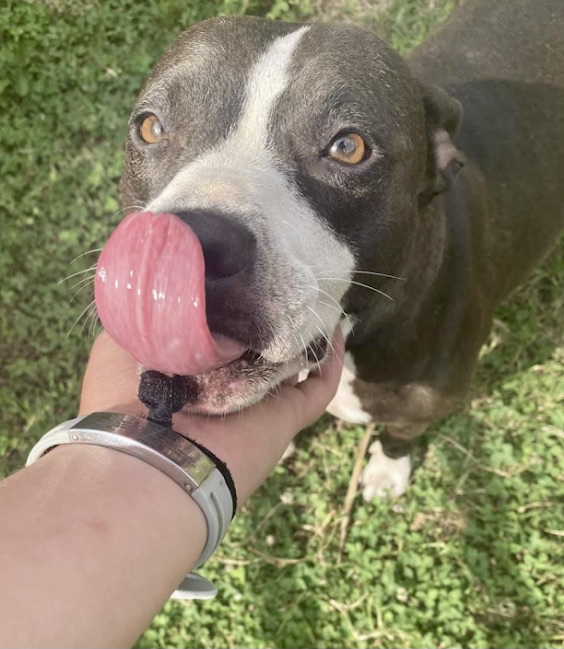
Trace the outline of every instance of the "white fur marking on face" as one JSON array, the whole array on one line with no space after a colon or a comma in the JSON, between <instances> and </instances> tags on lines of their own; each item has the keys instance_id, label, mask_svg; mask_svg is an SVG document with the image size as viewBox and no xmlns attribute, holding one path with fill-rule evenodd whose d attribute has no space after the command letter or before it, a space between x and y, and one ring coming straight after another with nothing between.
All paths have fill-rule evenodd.
<instances>
[{"instance_id":1,"label":"white fur marking on face","mask_svg":"<svg viewBox=\"0 0 564 649\"><path fill-rule=\"evenodd\" d=\"M362 493L365 501L369 501L376 496L382 499L399 497L406 491L411 471L411 461L409 455L395 459L389 457L385 455L380 441L376 441L368 448L371 455L370 459L361 476Z\"/></svg>"},{"instance_id":2,"label":"white fur marking on face","mask_svg":"<svg viewBox=\"0 0 564 649\"><path fill-rule=\"evenodd\" d=\"M306 345L322 334L330 338L339 318L339 304L348 287L354 266L354 257L348 246L341 242L301 194L289 175L281 169L269 139L269 126L277 101L288 85L288 75L292 57L301 39L310 28L303 27L273 41L251 70L246 90L242 113L227 139L216 147L204 153L181 169L159 196L146 207L147 211L218 210L233 214L256 235L259 248L258 264L261 277L260 296L261 308L275 329L275 336L267 349L262 350L263 357L278 363L303 352Z\"/></svg>"},{"instance_id":3,"label":"white fur marking on face","mask_svg":"<svg viewBox=\"0 0 564 649\"><path fill-rule=\"evenodd\" d=\"M273 106L288 84L288 69L294 52L303 35L311 28L303 27L287 35L276 39L270 47L262 56L254 67L246 91L246 98L242 117L237 127L237 139L261 147L266 147L269 122Z\"/></svg>"},{"instance_id":4,"label":"white fur marking on face","mask_svg":"<svg viewBox=\"0 0 564 649\"><path fill-rule=\"evenodd\" d=\"M268 186L280 184L279 172L272 168L272 158L268 149L268 128L273 106L288 84L287 69L297 45L309 27L303 27L285 36L275 39L251 70L245 93L245 98L241 116L226 140L217 147L204 153L178 172L161 194L146 207L147 211L155 211L162 205L166 205L171 209L190 209L194 207L216 208L231 207L247 213L254 205L249 203L249 198L258 195L262 183L266 180Z\"/></svg>"},{"instance_id":5,"label":"white fur marking on face","mask_svg":"<svg viewBox=\"0 0 564 649\"><path fill-rule=\"evenodd\" d=\"M327 408L327 411L334 416L353 424L367 425L372 419L371 415L363 410L360 400L354 393L352 385L356 377L356 367L352 356L348 351L345 355L344 364L337 393Z\"/></svg>"}]
</instances>

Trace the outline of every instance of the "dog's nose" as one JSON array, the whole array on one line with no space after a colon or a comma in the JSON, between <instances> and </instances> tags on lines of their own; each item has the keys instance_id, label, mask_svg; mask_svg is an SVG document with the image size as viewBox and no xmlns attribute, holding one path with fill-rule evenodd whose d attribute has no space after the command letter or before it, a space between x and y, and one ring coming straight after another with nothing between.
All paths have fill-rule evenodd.
<instances>
[{"instance_id":1,"label":"dog's nose","mask_svg":"<svg viewBox=\"0 0 564 649\"><path fill-rule=\"evenodd\" d=\"M253 267L256 254L256 239L252 232L227 214L214 211L195 210L175 212L178 217L190 226L200 241L204 253L206 283L232 278Z\"/></svg>"}]
</instances>

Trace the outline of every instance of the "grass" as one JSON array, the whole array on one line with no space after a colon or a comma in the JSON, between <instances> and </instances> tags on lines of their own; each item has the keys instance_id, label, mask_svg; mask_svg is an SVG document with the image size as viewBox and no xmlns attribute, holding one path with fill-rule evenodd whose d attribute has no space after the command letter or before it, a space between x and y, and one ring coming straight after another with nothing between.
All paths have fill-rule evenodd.
<instances>
[{"instance_id":1,"label":"grass","mask_svg":"<svg viewBox=\"0 0 564 649\"><path fill-rule=\"evenodd\" d=\"M341 563L336 562L342 508L362 428L338 428L328 415L300 436L296 452L249 502L214 559L202 571L219 586L219 598L209 603L167 603L138 643L138 647L558 647L564 645L562 543L564 524L561 450L564 433L564 399L562 322L564 286L564 246L560 246L517 294L500 309L474 385L473 400L466 410L435 425L418 448L418 466L409 492L393 505L356 500ZM70 264L75 255L101 247L119 219L118 183L127 114L150 66L181 29L217 13L252 13L280 18L311 19L314 7L324 19L341 14L379 31L404 53L453 7L446 1L389 0L378 8L353 0L307 5L282 1L98 0L5 0L0 11L0 178L0 476L20 468L32 444L45 430L76 412L80 381L91 338L80 324L67 336L72 324L91 298L85 289L69 304L73 281L58 283L61 278L89 267L97 258L94 252Z\"/></svg>"}]
</instances>

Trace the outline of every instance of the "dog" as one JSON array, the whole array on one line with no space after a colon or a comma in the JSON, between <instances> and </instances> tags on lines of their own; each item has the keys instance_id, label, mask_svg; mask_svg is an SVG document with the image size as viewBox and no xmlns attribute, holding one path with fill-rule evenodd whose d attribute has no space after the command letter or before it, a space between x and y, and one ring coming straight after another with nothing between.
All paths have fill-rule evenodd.
<instances>
[{"instance_id":1,"label":"dog","mask_svg":"<svg viewBox=\"0 0 564 649\"><path fill-rule=\"evenodd\" d=\"M373 34L348 25L284 23L252 17L217 18L200 23L180 35L158 62L140 94L130 118L121 187L124 210L174 213L189 225L201 241L206 266L206 314L211 331L246 345L243 356L215 370L189 378L188 411L213 415L235 411L255 403L288 377L323 362L335 327L341 326L346 337L346 360L338 394L328 408L333 415L355 424L384 423L362 478L364 498L403 494L409 479L411 446L433 421L452 412L465 402L480 350L490 331L495 307L531 272L556 240L564 222L564 4L558 0L468 0L406 60Z\"/></svg>"}]
</instances>

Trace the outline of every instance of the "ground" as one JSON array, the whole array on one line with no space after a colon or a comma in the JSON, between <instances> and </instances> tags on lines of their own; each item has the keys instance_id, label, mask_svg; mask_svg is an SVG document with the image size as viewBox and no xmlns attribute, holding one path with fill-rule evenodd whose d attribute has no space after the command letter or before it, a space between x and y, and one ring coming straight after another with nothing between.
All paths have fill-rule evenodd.
<instances>
[{"instance_id":1,"label":"ground","mask_svg":"<svg viewBox=\"0 0 564 649\"><path fill-rule=\"evenodd\" d=\"M466 410L435 425L417 449L417 469L407 494L393 504L354 500L346 542L339 560L339 536L346 491L364 429L341 427L328 415L299 436L296 451L249 502L215 556L201 572L218 584L219 597L212 602L188 604L168 602L139 641L138 647L560 647L564 641L562 537L564 533L562 449L564 422L563 336L564 250L561 245L518 293L500 309L474 385L472 402ZM182 28L213 14L250 13L285 19L345 19L378 31L404 53L447 15L453 4L444 0L319 0L311 5L289 1L230 0L211 2L191 0L5 0L0 11L0 279L0 475L20 468L33 442L48 428L76 413L81 376L94 327L77 318L93 298L87 271L59 284L59 280L88 269L120 217L118 187L126 120L133 101L151 65Z\"/></svg>"}]
</instances>

